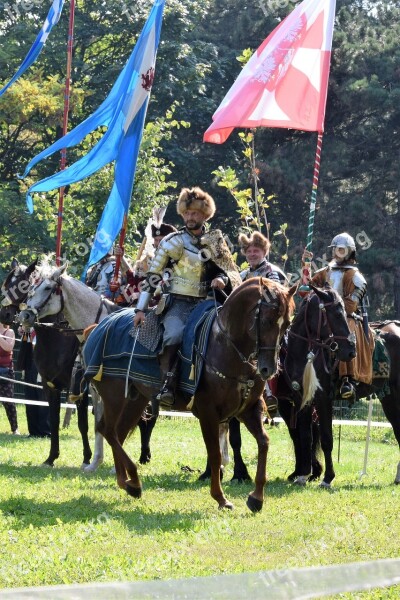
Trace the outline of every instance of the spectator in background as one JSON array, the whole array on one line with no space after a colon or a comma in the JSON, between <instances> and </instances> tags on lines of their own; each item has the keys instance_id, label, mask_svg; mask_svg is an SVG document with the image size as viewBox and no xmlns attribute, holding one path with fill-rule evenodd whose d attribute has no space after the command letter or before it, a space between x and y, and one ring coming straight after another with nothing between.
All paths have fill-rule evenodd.
<instances>
[{"instance_id":1,"label":"spectator in background","mask_svg":"<svg viewBox=\"0 0 400 600\"><path fill-rule=\"evenodd\" d=\"M15 377L13 363L13 353L15 342L15 335L13 330L7 325L0 323L0 376L14 381ZM2 402L6 412L11 428L12 434L16 435L20 435L18 428L17 412L15 403L11 402ZM0 396L6 398L13 398L14 394L14 383L5 379L0 379Z\"/></svg>"}]
</instances>

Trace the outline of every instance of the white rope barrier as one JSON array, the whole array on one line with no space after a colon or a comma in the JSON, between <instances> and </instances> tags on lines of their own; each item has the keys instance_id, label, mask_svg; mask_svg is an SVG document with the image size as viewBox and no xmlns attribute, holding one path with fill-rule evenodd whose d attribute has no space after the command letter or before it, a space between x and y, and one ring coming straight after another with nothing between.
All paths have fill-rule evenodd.
<instances>
[{"instance_id":1,"label":"white rope barrier","mask_svg":"<svg viewBox=\"0 0 400 600\"><path fill-rule=\"evenodd\" d=\"M279 570L227 575L223 575L174 580L160 580L63 585L47 587L7 589L0 590L2 600L16 598L20 599L85 600L92 598L99 600L109 600L113 598L136 600L201 600L205 598L223 600L242 600L247 597L256 600L264 600L268 598L275 600L306 600L343 593L370 590L378 588L387 588L400 583L400 559L385 559L373 561L330 566L290 569L284 568Z\"/></svg>"},{"instance_id":2,"label":"white rope barrier","mask_svg":"<svg viewBox=\"0 0 400 600\"><path fill-rule=\"evenodd\" d=\"M13 402L19 404L33 404L39 406L48 406L47 402L10 398L0 397L0 402ZM368 421L352 420L343 420L333 419L333 425L346 425L360 427L365 427L368 425ZM171 411L165 411L161 410L160 415L162 416L178 418L195 418L191 412ZM371 427L376 427L391 428L391 424L387 422L376 422L372 421L370 424ZM62 403L60 408L70 408L74 406L74 403ZM281 416L273 419L275 423L282 423L284 422ZM89 410L91 410L93 406L88 406ZM33 384L24 384L28 386ZM23 383L22 381L17 383Z\"/></svg>"}]
</instances>

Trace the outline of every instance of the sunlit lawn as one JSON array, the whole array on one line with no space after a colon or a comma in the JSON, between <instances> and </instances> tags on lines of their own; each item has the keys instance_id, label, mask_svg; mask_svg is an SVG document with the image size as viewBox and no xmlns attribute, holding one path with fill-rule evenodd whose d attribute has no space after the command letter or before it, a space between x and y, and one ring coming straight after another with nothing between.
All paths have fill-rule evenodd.
<instances>
[{"instance_id":1,"label":"sunlit lawn","mask_svg":"<svg viewBox=\"0 0 400 600\"><path fill-rule=\"evenodd\" d=\"M209 486L196 480L205 465L205 453L198 424L194 419L161 419L154 431L152 442L153 459L149 465L139 467L144 489L143 499L134 500L118 489L110 472L112 462L110 449L106 446L106 461L95 474L85 475L79 470L82 454L75 416L69 429L61 432L61 456L54 469L40 467L41 462L47 457L49 441L10 436L4 410L0 407L0 587L38 586L71 583L174 578L320 565L398 557L400 532L399 507L400 486L392 485L399 455L391 430L374 431L370 448L367 475L360 479L364 456L365 430L342 427L341 456L337 465L337 428L335 434L335 460L336 478L333 492L320 489L315 482L302 489L285 482L294 465L291 447L284 425L269 429L270 445L265 505L262 514L252 515L246 507L245 500L253 485L230 484L232 466L227 467L225 491L236 507L233 512L220 512L209 494ZM251 436L244 432L243 455L251 473L255 474L256 448ZM389 590L345 597L370 598L399 598L400 587ZM126 443L130 453L136 460L140 452L136 435ZM20 430L26 434L26 421L22 406L19 410ZM181 469L188 465L194 472Z\"/></svg>"}]
</instances>

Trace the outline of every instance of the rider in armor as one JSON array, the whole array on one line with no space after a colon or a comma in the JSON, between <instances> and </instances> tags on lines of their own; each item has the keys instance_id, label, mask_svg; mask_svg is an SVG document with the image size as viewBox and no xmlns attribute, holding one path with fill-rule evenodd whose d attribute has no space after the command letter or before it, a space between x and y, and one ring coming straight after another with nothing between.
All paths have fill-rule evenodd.
<instances>
[{"instance_id":1,"label":"rider in armor","mask_svg":"<svg viewBox=\"0 0 400 600\"><path fill-rule=\"evenodd\" d=\"M249 238L244 234L239 234L239 244L244 255L249 265L247 269L243 270L240 274L242 281L256 277L264 277L284 285L287 281L286 275L279 267L269 262L267 259L271 244L269 240L264 235L259 232L253 232ZM277 379L273 378L265 383L264 399L267 406L269 416L273 419L276 415L278 410L278 401L276 397Z\"/></svg>"},{"instance_id":2,"label":"rider in armor","mask_svg":"<svg viewBox=\"0 0 400 600\"><path fill-rule=\"evenodd\" d=\"M312 279L312 283L320 287L327 283L340 294L343 299L350 331L355 334L357 355L352 361L339 363L339 375L341 379L340 394L343 399L352 400L356 398L355 388L358 382L370 384L372 380L372 356L374 345L372 334L366 323L364 328L361 314L362 302L366 293L367 285L365 278L356 266L356 248L355 241L347 232L335 235L329 247L332 252L332 259L328 266L317 271ZM364 332L368 331L368 335Z\"/></svg>"},{"instance_id":3,"label":"rider in armor","mask_svg":"<svg viewBox=\"0 0 400 600\"><path fill-rule=\"evenodd\" d=\"M134 323L136 327L144 321L147 308L166 271L170 276L164 284L168 288L169 296L161 320L164 330L162 351L159 357L163 384L159 396L160 402L165 406L173 406L178 363L177 353L181 343L185 325L190 313L197 304L205 299L212 288L230 293L232 287L240 284L240 277L228 247L220 230L206 232L205 223L214 215L216 208L213 198L197 186L191 189L185 188L180 193L177 204L177 212L183 219L185 226L177 232L167 235L161 242L151 263L147 277L138 301Z\"/></svg>"},{"instance_id":4,"label":"rider in armor","mask_svg":"<svg viewBox=\"0 0 400 600\"><path fill-rule=\"evenodd\" d=\"M110 288L110 283L112 282L114 275L116 263L116 255L111 250L97 263L91 267L88 271L85 282L87 286L92 288L99 296L103 296L109 299L113 299L116 303L120 303L118 300L121 292L113 293ZM119 252L121 255L121 269L119 273L118 280L121 283L127 272L131 267L119 247L115 247L115 253Z\"/></svg>"},{"instance_id":5,"label":"rider in armor","mask_svg":"<svg viewBox=\"0 0 400 600\"><path fill-rule=\"evenodd\" d=\"M132 306L136 305L142 287L146 281L146 277L153 254L146 254L135 262L133 269L129 269L126 273L126 286L123 291L123 295L124 295L128 305ZM151 230L152 244L154 249L157 249L162 239L166 236L177 231L177 229L172 225L166 223L162 223L158 226L151 224ZM161 296L162 290L162 284L159 288L159 293L156 293L149 304L149 307L155 306L158 302Z\"/></svg>"}]
</instances>

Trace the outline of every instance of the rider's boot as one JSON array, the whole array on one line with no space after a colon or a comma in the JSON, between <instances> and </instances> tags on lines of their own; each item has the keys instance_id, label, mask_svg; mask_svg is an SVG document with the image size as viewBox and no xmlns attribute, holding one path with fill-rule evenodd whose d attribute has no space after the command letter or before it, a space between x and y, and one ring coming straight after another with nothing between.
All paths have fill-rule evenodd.
<instances>
[{"instance_id":1,"label":"rider's boot","mask_svg":"<svg viewBox=\"0 0 400 600\"><path fill-rule=\"evenodd\" d=\"M350 401L354 402L356 398L356 392L354 382L351 378L350 378L346 376L344 377L343 377L340 389L340 394L341 398Z\"/></svg>"},{"instance_id":2,"label":"rider's boot","mask_svg":"<svg viewBox=\"0 0 400 600\"><path fill-rule=\"evenodd\" d=\"M177 355L180 345L176 343L175 345L167 346L160 357L160 364L162 380L163 383L158 397L160 405L166 408L171 408L175 400L175 392L177 381L177 374L179 362L179 358Z\"/></svg>"}]
</instances>

